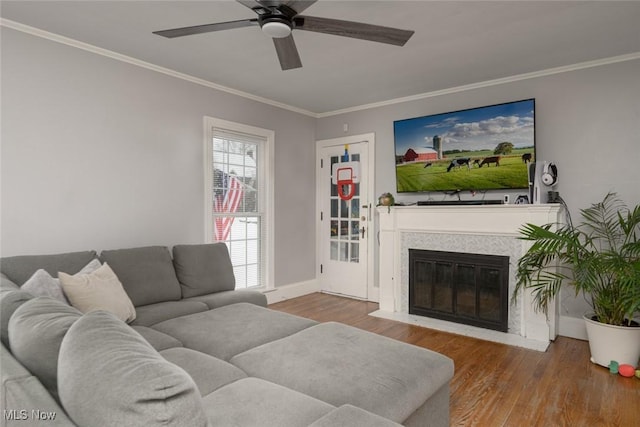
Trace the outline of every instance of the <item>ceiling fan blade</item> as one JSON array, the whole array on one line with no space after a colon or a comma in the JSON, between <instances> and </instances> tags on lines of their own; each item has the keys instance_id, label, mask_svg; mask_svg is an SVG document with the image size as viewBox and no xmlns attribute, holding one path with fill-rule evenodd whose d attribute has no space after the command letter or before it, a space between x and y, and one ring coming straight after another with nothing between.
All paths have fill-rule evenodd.
<instances>
[{"instance_id":1,"label":"ceiling fan blade","mask_svg":"<svg viewBox=\"0 0 640 427\"><path fill-rule=\"evenodd\" d=\"M227 22L207 24L194 26L171 29L167 30L155 31L152 33L154 34L170 38L172 38L211 32L258 25L258 19L245 19L243 20L231 21Z\"/></svg>"},{"instance_id":2,"label":"ceiling fan blade","mask_svg":"<svg viewBox=\"0 0 640 427\"><path fill-rule=\"evenodd\" d=\"M414 33L413 31L362 23L325 18L298 15L295 18L295 29L310 31L366 40L400 46L404 45Z\"/></svg>"},{"instance_id":3,"label":"ceiling fan blade","mask_svg":"<svg viewBox=\"0 0 640 427\"><path fill-rule=\"evenodd\" d=\"M284 38L273 38L274 43L279 60L282 70L288 70L302 67L302 64L292 34Z\"/></svg>"}]
</instances>

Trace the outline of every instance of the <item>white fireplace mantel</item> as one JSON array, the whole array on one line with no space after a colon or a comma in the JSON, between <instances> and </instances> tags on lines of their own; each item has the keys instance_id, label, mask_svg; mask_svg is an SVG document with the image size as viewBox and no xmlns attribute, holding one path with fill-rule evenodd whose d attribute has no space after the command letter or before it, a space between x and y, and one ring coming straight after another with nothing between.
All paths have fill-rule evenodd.
<instances>
[{"instance_id":1,"label":"white fireplace mantel","mask_svg":"<svg viewBox=\"0 0 640 427\"><path fill-rule=\"evenodd\" d=\"M527 223L541 225L551 223L561 223L561 206L557 204L542 204L538 205L497 205L399 206L378 208L380 234L379 265L380 300L378 314L399 320L416 317L408 314L408 249L413 248L510 256L509 288L510 296L515 288L515 268L518 259L529 248L529 243L518 238L520 228ZM558 311L557 304L547 315L533 311L531 294L527 291L519 295L516 302L509 305L509 329L507 334L434 319L429 326L445 324L444 330L487 339L498 337L497 341L504 342L545 351L550 341L558 335Z\"/></svg>"}]
</instances>

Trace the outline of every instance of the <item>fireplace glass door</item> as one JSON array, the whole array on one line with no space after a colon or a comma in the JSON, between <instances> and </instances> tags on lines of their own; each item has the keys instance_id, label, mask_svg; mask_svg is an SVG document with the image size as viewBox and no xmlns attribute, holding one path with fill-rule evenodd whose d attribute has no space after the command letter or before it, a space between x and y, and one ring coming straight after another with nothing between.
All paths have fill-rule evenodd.
<instances>
[{"instance_id":1,"label":"fireplace glass door","mask_svg":"<svg viewBox=\"0 0 640 427\"><path fill-rule=\"evenodd\" d=\"M421 250L409 249L409 313L467 324L506 332L508 323L508 279L509 257L500 256Z\"/></svg>"}]
</instances>

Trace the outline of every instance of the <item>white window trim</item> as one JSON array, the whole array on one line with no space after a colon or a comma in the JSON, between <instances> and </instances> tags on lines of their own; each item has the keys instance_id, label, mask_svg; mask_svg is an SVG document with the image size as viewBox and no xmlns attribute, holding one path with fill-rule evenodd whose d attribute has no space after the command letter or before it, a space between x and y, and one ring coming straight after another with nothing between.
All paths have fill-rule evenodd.
<instances>
[{"instance_id":1,"label":"white window trim","mask_svg":"<svg viewBox=\"0 0 640 427\"><path fill-rule=\"evenodd\" d=\"M203 166L205 211L204 216L204 241L210 244L213 240L213 182L210 174L213 156L212 152L213 128L259 136L265 139L264 154L260 160L265 176L264 191L264 208L265 216L264 221L266 228L266 242L264 242L265 283L264 290L271 290L275 288L274 279L274 221L273 217L274 201L274 151L275 131L211 117L204 116L204 162Z\"/></svg>"}]
</instances>

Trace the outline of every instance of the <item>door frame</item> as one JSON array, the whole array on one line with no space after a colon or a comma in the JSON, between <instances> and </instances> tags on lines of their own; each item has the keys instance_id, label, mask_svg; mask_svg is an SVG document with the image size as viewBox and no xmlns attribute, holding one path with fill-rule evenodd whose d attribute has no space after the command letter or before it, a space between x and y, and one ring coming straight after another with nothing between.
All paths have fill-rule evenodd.
<instances>
[{"instance_id":1,"label":"door frame","mask_svg":"<svg viewBox=\"0 0 640 427\"><path fill-rule=\"evenodd\" d=\"M367 214L368 222L367 254L367 271L366 275L367 287L367 301L379 302L379 288L375 286L374 252L376 239L375 230L375 191L375 133L361 134L316 141L316 240L318 243L318 249L316 253L316 280L320 283L320 267L322 260L322 253L320 249L323 236L322 234L321 219L322 198L321 189L321 179L325 179L320 166L322 157L322 150L329 147L366 142L367 143L368 159L367 167L369 176L367 189L360 188L361 193L366 190L366 196L370 204L370 208Z\"/></svg>"}]
</instances>

